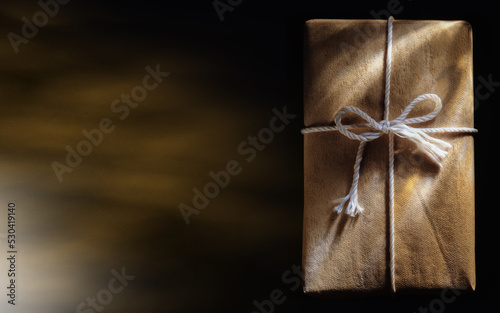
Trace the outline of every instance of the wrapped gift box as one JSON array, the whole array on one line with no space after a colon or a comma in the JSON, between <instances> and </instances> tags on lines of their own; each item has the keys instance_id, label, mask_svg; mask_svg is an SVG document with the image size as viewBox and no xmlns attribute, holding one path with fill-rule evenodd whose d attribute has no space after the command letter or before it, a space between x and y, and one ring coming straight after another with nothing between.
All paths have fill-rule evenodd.
<instances>
[{"instance_id":1,"label":"wrapped gift box","mask_svg":"<svg viewBox=\"0 0 500 313\"><path fill-rule=\"evenodd\" d=\"M348 138L336 130L304 134L304 184L305 188L303 252L304 292L320 295L376 293L392 293L390 269L388 170L388 136L384 136L367 143L361 164L359 183L359 203L365 210L354 217L334 211L334 200L346 196L351 186L354 164L359 142ZM431 136L446 141L452 146L440 167L429 160L412 142L395 136L394 191L394 277L397 293L425 292L447 288L475 290L474 215L474 173L473 138L470 134L454 133L431 134ZM387 20L308 20L305 27L304 70L304 127L335 126L334 118L340 109L347 106L357 107L379 122L384 118L385 59L387 47ZM433 93L442 98L442 111L431 121L418 124L414 127L473 127L472 28L465 21L395 20L393 26L390 107L389 120L396 118L414 98L422 94ZM414 108L409 117L426 115L434 105L425 101ZM364 122L355 116L347 115L342 120L344 124Z\"/></svg>"}]
</instances>

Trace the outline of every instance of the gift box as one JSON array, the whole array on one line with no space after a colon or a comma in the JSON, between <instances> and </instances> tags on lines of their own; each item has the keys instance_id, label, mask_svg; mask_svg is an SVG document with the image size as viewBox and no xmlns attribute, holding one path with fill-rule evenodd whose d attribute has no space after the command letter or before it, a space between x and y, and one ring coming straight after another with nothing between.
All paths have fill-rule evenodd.
<instances>
[{"instance_id":1,"label":"gift box","mask_svg":"<svg viewBox=\"0 0 500 313\"><path fill-rule=\"evenodd\" d=\"M399 20L385 20L308 20L305 25L304 51L304 208L303 253L304 291L309 294L322 295L431 292L446 289L475 290L474 214L474 185L473 124L472 32L471 25L463 21Z\"/></svg>"}]
</instances>

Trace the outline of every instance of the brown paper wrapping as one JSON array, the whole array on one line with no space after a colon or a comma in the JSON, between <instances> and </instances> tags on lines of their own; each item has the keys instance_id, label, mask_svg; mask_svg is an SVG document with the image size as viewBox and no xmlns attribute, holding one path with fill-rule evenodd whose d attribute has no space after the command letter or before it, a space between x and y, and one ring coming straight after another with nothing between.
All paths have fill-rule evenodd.
<instances>
[{"instance_id":1,"label":"brown paper wrapping","mask_svg":"<svg viewBox=\"0 0 500 313\"><path fill-rule=\"evenodd\" d=\"M353 167L359 142L351 140L337 131L304 134L304 182L305 194L303 248L304 292L318 295L328 295L390 292L388 210L388 139L385 135L367 144L361 166L359 188L359 201L366 211L354 217L334 212L332 201L347 195L352 181ZM453 146L440 168L424 157L411 142L395 136L395 279L398 293L424 292L446 288L475 289L474 220L474 174L473 139L471 135L450 133L431 135L446 141ZM333 117L343 106L356 106L378 121L383 120L385 63L387 20L309 20L305 26L304 74L304 127L334 125ZM415 127L473 127L472 34L470 24L462 21L431 21L395 20L393 31L390 120L396 118L413 99L424 93L435 93L442 99L443 109L436 118L428 122L411 125ZM425 115L433 109L434 103L423 102L415 107L409 117ZM343 120L344 124L365 122L347 115Z\"/></svg>"}]
</instances>

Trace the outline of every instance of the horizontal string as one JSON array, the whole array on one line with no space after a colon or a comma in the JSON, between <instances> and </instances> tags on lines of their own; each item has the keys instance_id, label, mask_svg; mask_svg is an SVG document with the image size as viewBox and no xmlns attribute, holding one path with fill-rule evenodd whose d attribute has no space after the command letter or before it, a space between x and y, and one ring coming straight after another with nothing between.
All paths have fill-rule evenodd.
<instances>
[{"instance_id":1,"label":"horizontal string","mask_svg":"<svg viewBox=\"0 0 500 313\"><path fill-rule=\"evenodd\" d=\"M455 132L472 133L476 133L479 131L475 128L463 127L439 127L437 128L419 128L420 131L427 133L444 133ZM317 132L338 131L338 128L335 126L318 126L314 127L310 127L302 129L301 132L303 134L313 133ZM365 128L370 128L370 124L353 124L351 125L344 125L344 127L348 129Z\"/></svg>"}]
</instances>

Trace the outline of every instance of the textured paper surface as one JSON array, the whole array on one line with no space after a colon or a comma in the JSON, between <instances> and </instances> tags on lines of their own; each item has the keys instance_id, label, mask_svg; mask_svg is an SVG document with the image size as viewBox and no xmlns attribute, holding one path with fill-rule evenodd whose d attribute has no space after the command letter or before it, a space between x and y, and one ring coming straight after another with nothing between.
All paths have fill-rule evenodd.
<instances>
[{"instance_id":1,"label":"textured paper surface","mask_svg":"<svg viewBox=\"0 0 500 313\"><path fill-rule=\"evenodd\" d=\"M354 218L334 211L332 201L346 195L350 188L358 142L349 139L338 132L306 133L304 140L305 197L303 251L304 279L304 292L325 295L325 294L390 292L388 221L388 142L386 135L367 144L361 166L359 189L359 201L366 211ZM395 250L396 285L398 292L419 292L451 287L475 289L474 230L474 176L473 137L468 134L432 134L432 136L445 140L453 146L440 168L422 155L412 142L395 137ZM378 121L383 120L386 32L387 21L381 20L309 20L305 26L304 74L304 127L334 125L333 117L343 106L356 106ZM422 21L394 20L393 36L390 120L396 118L413 99L424 93L435 93L442 99L443 109L436 118L428 122L411 125L415 127L473 127L472 40L472 30L468 23L461 21ZM425 115L433 109L433 103L426 101L416 106L409 117ZM362 122L354 117L346 116L344 124Z\"/></svg>"}]
</instances>

